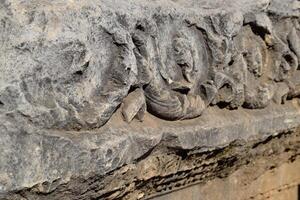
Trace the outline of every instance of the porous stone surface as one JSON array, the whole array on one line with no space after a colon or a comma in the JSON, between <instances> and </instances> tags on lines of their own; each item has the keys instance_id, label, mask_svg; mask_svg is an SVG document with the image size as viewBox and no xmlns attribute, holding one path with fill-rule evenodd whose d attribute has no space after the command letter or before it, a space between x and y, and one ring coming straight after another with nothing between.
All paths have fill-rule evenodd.
<instances>
[{"instance_id":1,"label":"porous stone surface","mask_svg":"<svg viewBox=\"0 0 300 200\"><path fill-rule=\"evenodd\" d=\"M153 161L151 156L158 155L173 163L178 152L208 155L218 149L224 149L239 140L240 150L247 150L245 144L253 144L275 135L294 131L300 124L299 96L300 92L300 3L295 0L227 0L223 1L215 0L71 0L63 2L59 0L32 0L28 1L2 0L0 4L0 195L4 198L46 199L50 197L54 199L98 199L143 198L155 191L142 189L143 184L153 188L160 185L145 180L189 170L187 165L160 174L169 167ZM220 168L210 168L210 173L226 170L225 165ZM115 183L110 181L117 174L125 174ZM236 159L245 158L247 154L239 154ZM194 168L203 161L195 160Z\"/></svg>"},{"instance_id":2,"label":"porous stone surface","mask_svg":"<svg viewBox=\"0 0 300 200\"><path fill-rule=\"evenodd\" d=\"M299 186L300 180L300 176L299 172L300 166L300 160L295 160L291 159L282 164L283 158L289 158L288 153L283 153L279 156L269 156L273 160L268 160L263 157L248 165L242 167L238 169L226 178L216 178L207 182L206 184L195 184L189 187L184 188L180 190L174 191L152 198L152 200L179 200L183 199L196 200L237 200L235 199L244 200L264 200L268 199L277 200L294 200L299 198L300 190ZM274 163L281 163L278 165L274 165Z\"/></svg>"}]
</instances>

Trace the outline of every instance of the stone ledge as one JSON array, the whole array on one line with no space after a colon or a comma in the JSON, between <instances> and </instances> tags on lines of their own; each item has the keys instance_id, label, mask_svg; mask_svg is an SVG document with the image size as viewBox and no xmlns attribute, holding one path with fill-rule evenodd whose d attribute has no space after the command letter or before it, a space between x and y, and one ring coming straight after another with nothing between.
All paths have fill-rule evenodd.
<instances>
[{"instance_id":1,"label":"stone ledge","mask_svg":"<svg viewBox=\"0 0 300 200\"><path fill-rule=\"evenodd\" d=\"M147 163L147 157L171 150L176 152L185 151L191 154L213 152L221 148L227 148L230 144L243 141L244 147L238 147L242 149L256 141L262 141L269 137L285 132L291 131L300 126L300 115L298 101L294 100L284 105L272 105L265 109L259 110L250 110L242 109L229 111L212 108L208 110L204 117L175 123L160 120L148 114L143 123L135 121L128 125L120 120L121 116L118 112L110 122L98 130L86 132L60 132L48 130L26 133L24 129L22 135L2 131L3 138L7 138L7 142L1 145L2 158L7 157L7 165L1 165L2 179L2 192L22 190L33 187L36 194L48 194L67 184L75 177L79 176L86 180L98 178L101 186L101 177L109 177L111 172L125 165L140 162L151 167L151 162ZM142 179L156 176L155 171L153 175L142 175ZM13 160L18 160L19 165L12 165ZM9 172L13 174L10 180L2 178L10 176ZM27 158L36 158L31 160ZM173 173L170 171L164 173Z\"/></svg>"}]
</instances>

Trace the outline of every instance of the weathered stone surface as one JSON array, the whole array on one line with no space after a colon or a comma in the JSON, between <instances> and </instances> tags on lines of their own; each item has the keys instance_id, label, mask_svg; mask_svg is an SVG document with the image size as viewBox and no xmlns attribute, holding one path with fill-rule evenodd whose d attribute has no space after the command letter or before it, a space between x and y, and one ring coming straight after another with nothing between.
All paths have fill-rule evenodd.
<instances>
[{"instance_id":1,"label":"weathered stone surface","mask_svg":"<svg viewBox=\"0 0 300 200\"><path fill-rule=\"evenodd\" d=\"M247 1L243 0L210 1L200 0L155 1L145 0L96 0L42 1L36 0L28 1L4 0L0 3L0 193L9 198L16 198L43 199L52 194L53 199L61 198L59 191L68 199L85 199L102 198L115 199L124 197L137 186L129 181L134 177L141 182L160 175L155 169L157 165L146 159L155 152L163 155L164 151L175 150L201 153L223 148L236 141L243 141L250 144L283 132L289 132L300 126L299 96L300 92L300 70L299 66L300 52L300 27L299 22L300 6L298 1L262 0ZM138 167L145 166L155 168L145 173L126 177L115 185L107 183L105 178L115 177L110 174L125 165L130 168L133 163ZM83 187L91 180L98 191L92 192L93 188ZM71 184L78 184L78 194ZM123 189L118 188L124 180ZM106 190L100 185L109 185ZM77 180L85 180L81 185ZM141 193L134 197L144 197ZM68 187L72 188L68 194Z\"/></svg>"},{"instance_id":2,"label":"weathered stone surface","mask_svg":"<svg viewBox=\"0 0 300 200\"><path fill-rule=\"evenodd\" d=\"M253 163L248 166L242 167L226 178L217 178L208 182L207 184L199 184L151 199L154 200L179 200L183 199L196 200L237 200L235 199L244 200L263 200L267 199L278 200L295 200L299 199L300 191L300 176L299 172L300 166L300 160L290 161L283 164L282 163L277 167L270 165L269 160L262 158Z\"/></svg>"},{"instance_id":3,"label":"weathered stone surface","mask_svg":"<svg viewBox=\"0 0 300 200\"><path fill-rule=\"evenodd\" d=\"M253 135L246 131L251 129L248 127L244 127L244 131L239 131L244 134L229 144L222 143L226 141L225 136L231 137L225 133L224 138L220 137L224 128L210 130L209 132L203 133L196 131L192 138L189 137L189 133L170 134L169 132L148 136L154 138L159 137L160 143L151 145L145 139L144 135L139 138L130 135L126 142L120 143L116 142L116 147L112 142L108 145L102 144L98 149L86 150L88 159L83 158L73 159L74 150L65 145L64 149L50 152L54 155L60 153L60 157L52 158L53 164L45 169L44 173L56 170L63 174L71 174L74 176L69 179L62 175L57 174L57 178L52 182L50 176L46 180L40 181L31 188L20 191L15 191L5 199L19 199L22 197L29 199L137 199L172 191L191 184L202 183L217 177L224 178L244 165L249 168L260 160L265 162L253 176L261 174L266 170L280 165L285 162L292 161L299 159L300 151L300 134L299 130L291 129L288 131L274 131L273 135L268 134L264 135L265 131L271 134L272 130L254 130ZM196 138L196 136L203 137L207 143L214 142L220 142L215 149L213 146L203 148L185 149L178 147L183 143L187 143ZM130 155L139 157L129 164L110 172L108 171L125 162ZM75 171L71 172L72 166L82 166L82 170L79 175ZM279 122L285 120L285 117L279 120L270 122L280 126L288 122ZM250 140L243 140L246 135L254 137ZM93 134L94 142L99 142L96 138L100 137ZM30 178L27 178L25 184L29 185ZM75 152L83 152L78 147ZM149 144L148 148L140 144ZM150 149L146 154L142 151ZM86 140L81 143L86 146ZM265 120L270 121L264 115ZM221 142L214 138L220 138ZM29 170L33 167L30 164ZM36 174L37 170L31 173ZM144 129L141 125L139 129ZM54 144L54 149L58 146ZM235 133L236 137L240 134ZM295 115L291 118L295 119ZM138 134L144 133L140 131ZM86 147L90 148L90 144ZM47 164L47 162L41 162Z\"/></svg>"},{"instance_id":4,"label":"weathered stone surface","mask_svg":"<svg viewBox=\"0 0 300 200\"><path fill-rule=\"evenodd\" d=\"M113 1L72 1L62 4L57 1L37 1L19 2L6 0L1 3L1 42L1 113L9 113L20 121L26 121L37 127L48 129L73 130L86 130L100 127L106 123L131 91L139 87L146 99L138 107L147 104L147 108L141 109L166 120L178 120L194 118L200 116L207 106L216 104L231 108L245 107L250 108L264 108L273 100L278 103L299 95L299 67L298 60L300 55L299 36L298 1L292 1L286 4L287 9L283 10L277 1L258 0L249 2L229 0L224 2L214 1L181 1L175 2L164 1L156 3L149 1L122 1L117 3ZM137 104L133 101L126 104Z\"/></svg>"}]
</instances>

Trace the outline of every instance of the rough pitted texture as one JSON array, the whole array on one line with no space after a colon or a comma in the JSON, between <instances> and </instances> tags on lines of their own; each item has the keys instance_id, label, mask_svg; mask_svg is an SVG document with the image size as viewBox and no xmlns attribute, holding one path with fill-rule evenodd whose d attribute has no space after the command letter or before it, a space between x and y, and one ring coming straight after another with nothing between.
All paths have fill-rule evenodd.
<instances>
[{"instance_id":1,"label":"rough pitted texture","mask_svg":"<svg viewBox=\"0 0 300 200\"><path fill-rule=\"evenodd\" d=\"M99 194L105 190L98 185L98 193L89 193L91 188L67 195L68 188L60 186L75 183L79 176L83 179L111 177L109 173L125 165L142 162L154 152L162 154L169 149L184 151L209 152L219 148L224 148L235 141L251 142L284 132L292 131L300 125L299 99L300 91L300 2L295 0L209 0L92 0L71 0L63 2L58 0L32 0L28 1L2 0L0 4L0 194L11 197L27 188L35 188L24 192L23 196L30 199L45 198L46 194L60 191L67 198L89 199L96 198L123 198L127 191L113 195L114 187L110 184L105 194ZM137 186L126 181L125 190L131 191ZM152 176L160 176L154 169ZM99 181L99 185L107 183Z\"/></svg>"}]
</instances>

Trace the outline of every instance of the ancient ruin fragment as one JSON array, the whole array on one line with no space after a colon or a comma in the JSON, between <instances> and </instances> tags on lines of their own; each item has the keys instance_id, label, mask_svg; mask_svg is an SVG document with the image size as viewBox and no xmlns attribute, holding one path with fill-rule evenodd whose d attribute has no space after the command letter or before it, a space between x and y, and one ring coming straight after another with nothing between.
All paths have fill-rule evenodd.
<instances>
[{"instance_id":1,"label":"ancient ruin fragment","mask_svg":"<svg viewBox=\"0 0 300 200\"><path fill-rule=\"evenodd\" d=\"M286 163L293 163L293 169L297 168L300 152L300 2L296 0L153 0L42 0L19 1L15 0L2 0L0 4L0 199L141 199L154 198L165 193L198 183L204 184L218 177L223 180L236 172L250 168L251 163L261 160L264 164L253 166L267 173L272 162L272 170ZM255 196L254 192L246 196L247 191L242 198L246 199ZM267 162L269 155L274 161ZM300 178L293 183L300 184Z\"/></svg>"}]
</instances>

